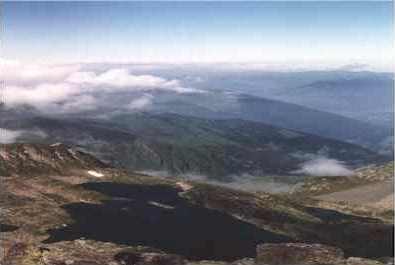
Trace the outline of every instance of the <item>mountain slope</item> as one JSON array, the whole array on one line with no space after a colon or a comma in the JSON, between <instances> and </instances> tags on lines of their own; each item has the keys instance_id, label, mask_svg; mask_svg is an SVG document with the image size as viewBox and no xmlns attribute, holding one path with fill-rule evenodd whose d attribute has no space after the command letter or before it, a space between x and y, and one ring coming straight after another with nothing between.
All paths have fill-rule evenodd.
<instances>
[{"instance_id":1,"label":"mountain slope","mask_svg":"<svg viewBox=\"0 0 395 265\"><path fill-rule=\"evenodd\" d=\"M188 94L158 91L151 93L149 106L142 109L152 114L158 114L172 113L184 116L191 116L209 119L240 119L264 123L265 124L306 133L356 144L378 151L384 150L391 155L390 149L392 137L392 132L391 128L375 125L334 114L290 103L253 96L225 91L208 91L200 93ZM111 120L114 115L121 114L128 114L139 111L124 108L125 103L142 95L124 93L111 97L111 102L105 106L98 106L97 109L84 112L58 114L51 117L56 119L63 118L71 119L78 118L93 118L100 117L104 119ZM33 108L24 107L15 109L16 115L12 119L12 109L0 108L4 120L22 118L38 114ZM46 113L42 115L48 116L53 114Z\"/></svg>"},{"instance_id":2,"label":"mountain slope","mask_svg":"<svg viewBox=\"0 0 395 265\"><path fill-rule=\"evenodd\" d=\"M240 119L264 123L270 125L303 132L307 133L360 145L376 150L382 148L377 145L384 143L392 134L391 129L387 127L368 123L336 114L315 109L287 102L259 97L243 94L215 92L209 92L191 96L186 95L178 96L174 96L172 100L163 102L161 99L154 103L148 111L155 113L173 113L177 114L212 119Z\"/></svg>"},{"instance_id":3,"label":"mountain slope","mask_svg":"<svg viewBox=\"0 0 395 265\"><path fill-rule=\"evenodd\" d=\"M266 123L281 127L305 132L321 136L366 146L373 148L375 143L379 143L391 135L391 130L354 120L338 115L311 109L292 104L257 98L246 96L239 99L240 105L239 109L241 117Z\"/></svg>"},{"instance_id":4,"label":"mountain slope","mask_svg":"<svg viewBox=\"0 0 395 265\"><path fill-rule=\"evenodd\" d=\"M240 120L209 120L170 114L153 115L148 113L135 114L114 116L111 121L102 121L70 119L57 120L45 118L37 118L5 122L2 126L11 129L28 130L39 129L47 136L41 142L55 141L77 146L94 153L104 160L132 170L145 170L166 171L170 173L181 174L185 173L206 175L224 180L230 175L249 173L254 175L271 174L288 174L298 169L302 163L320 156L336 159L345 162L350 166L357 166L376 161L381 161L381 157L366 149L354 145L257 123ZM20 137L19 141L31 139Z\"/></svg>"}]
</instances>

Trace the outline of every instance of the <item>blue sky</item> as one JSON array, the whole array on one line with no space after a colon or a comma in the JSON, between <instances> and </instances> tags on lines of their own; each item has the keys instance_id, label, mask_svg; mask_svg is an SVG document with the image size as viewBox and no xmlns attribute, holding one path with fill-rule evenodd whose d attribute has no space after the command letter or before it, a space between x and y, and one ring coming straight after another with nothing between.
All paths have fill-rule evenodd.
<instances>
[{"instance_id":1,"label":"blue sky","mask_svg":"<svg viewBox=\"0 0 395 265\"><path fill-rule=\"evenodd\" d=\"M23 61L58 62L231 62L295 62L314 63L329 62L348 63L365 62L373 64L388 64L393 55L392 40L392 2L296 2L289 2L46 2L3 2L3 13L4 33L2 39L2 57Z\"/></svg>"}]
</instances>

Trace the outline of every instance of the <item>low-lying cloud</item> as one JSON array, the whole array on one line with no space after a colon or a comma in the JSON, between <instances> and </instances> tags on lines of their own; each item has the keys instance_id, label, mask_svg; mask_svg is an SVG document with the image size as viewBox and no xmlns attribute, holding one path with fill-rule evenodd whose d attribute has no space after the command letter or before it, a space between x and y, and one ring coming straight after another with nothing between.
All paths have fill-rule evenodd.
<instances>
[{"instance_id":1,"label":"low-lying cloud","mask_svg":"<svg viewBox=\"0 0 395 265\"><path fill-rule=\"evenodd\" d=\"M275 177L259 177L248 174L244 174L240 175L231 176L231 182L222 182L209 180L205 181L212 184L231 188L251 192L258 192L279 193L287 193L292 191L297 188L301 184L295 183L287 183L279 180L279 176L277 180L275 180Z\"/></svg>"},{"instance_id":2,"label":"low-lying cloud","mask_svg":"<svg viewBox=\"0 0 395 265\"><path fill-rule=\"evenodd\" d=\"M111 69L99 74L92 72L77 72L70 75L66 80L66 82L90 87L99 87L103 90L108 90L112 91L115 89L129 89L145 91L150 90L169 90L182 93L185 92L194 92L194 89L182 87L179 80L175 79L171 80L151 75L133 75L126 69L120 68L118 69Z\"/></svg>"},{"instance_id":3,"label":"low-lying cloud","mask_svg":"<svg viewBox=\"0 0 395 265\"><path fill-rule=\"evenodd\" d=\"M2 128L0 128L0 143L3 144L7 144L14 143L18 137L22 135L23 133L23 131L14 130L10 130Z\"/></svg>"},{"instance_id":4,"label":"low-lying cloud","mask_svg":"<svg viewBox=\"0 0 395 265\"><path fill-rule=\"evenodd\" d=\"M146 94L141 97L136 99L133 99L127 106L128 109L133 110L137 110L146 109L150 107L153 103L153 96L149 94Z\"/></svg>"},{"instance_id":5,"label":"low-lying cloud","mask_svg":"<svg viewBox=\"0 0 395 265\"><path fill-rule=\"evenodd\" d=\"M232 175L226 177L227 181L221 181L213 179L201 174L189 173L184 173L182 174L178 174L177 177L192 181L207 183L213 185L251 192L285 193L290 192L298 188L302 183L301 181L295 181L291 183L285 181L281 181L281 177L275 176L276 177L265 176L267 177L258 176L254 176L250 174ZM148 170L144 171L140 171L140 173L152 176L163 177L167 178L168 177L172 178L176 174L172 174L167 171L163 170Z\"/></svg>"},{"instance_id":6,"label":"low-lying cloud","mask_svg":"<svg viewBox=\"0 0 395 265\"><path fill-rule=\"evenodd\" d=\"M132 110L142 109L153 103L153 97L149 92L158 91L164 91L176 93L197 93L201 92L200 90L183 86L180 80L174 79L169 79L154 75L138 74L134 74L125 68L109 68L100 72L86 71L82 71L79 65L64 66L26 65L17 62L2 60L0 58L2 77L5 82L3 93L6 106L30 105L46 113L73 113L92 110L104 106L112 105L109 99L114 100L114 95L123 93L125 96L121 102L113 102L113 106L121 109Z\"/></svg>"},{"instance_id":7,"label":"low-lying cloud","mask_svg":"<svg viewBox=\"0 0 395 265\"><path fill-rule=\"evenodd\" d=\"M335 159L321 158L317 158L306 162L302 164L300 169L293 173L300 174L305 174L313 176L348 176L353 174L353 171L346 167L342 162Z\"/></svg>"},{"instance_id":8,"label":"low-lying cloud","mask_svg":"<svg viewBox=\"0 0 395 265\"><path fill-rule=\"evenodd\" d=\"M2 128L0 126L0 144L8 144L15 143L20 138L26 137L30 139L34 138L41 139L46 138L47 134L44 132L38 129L26 130L14 130Z\"/></svg>"},{"instance_id":9,"label":"low-lying cloud","mask_svg":"<svg viewBox=\"0 0 395 265\"><path fill-rule=\"evenodd\" d=\"M70 65L57 65L35 64L29 64L23 63L16 61L4 59L0 58L0 71L2 76L2 80L7 84L10 84L18 86L33 86L45 83L55 83L64 81L70 74L78 71L82 67L78 64Z\"/></svg>"}]
</instances>

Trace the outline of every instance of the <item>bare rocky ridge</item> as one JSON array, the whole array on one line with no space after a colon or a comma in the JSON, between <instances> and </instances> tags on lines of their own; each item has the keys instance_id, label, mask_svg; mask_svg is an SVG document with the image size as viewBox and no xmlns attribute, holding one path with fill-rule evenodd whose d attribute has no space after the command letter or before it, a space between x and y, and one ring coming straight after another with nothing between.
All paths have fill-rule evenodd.
<instances>
[{"instance_id":1,"label":"bare rocky ridge","mask_svg":"<svg viewBox=\"0 0 395 265\"><path fill-rule=\"evenodd\" d=\"M71 169L98 168L104 168L105 164L91 156L60 143L55 143L51 145L33 144L20 144L0 145L0 176L15 175L46 174L68 174Z\"/></svg>"},{"instance_id":2,"label":"bare rocky ridge","mask_svg":"<svg viewBox=\"0 0 395 265\"><path fill-rule=\"evenodd\" d=\"M317 248L318 243L338 248L333 253L344 253L344 258L332 259L329 264L362 264L367 265L393 255L393 224L376 218L368 218L312 206L288 197L263 193L256 194L204 184L173 179L165 179L123 172L105 165L90 155L59 145L52 146L19 144L3 146L2 151L2 191L0 195L1 217L1 265L67 265L71 264L88 265L107 265L136 264L140 265L189 264L224 264L243 265L261 264L274 265L281 257L270 259L264 249L285 249L294 246L288 253L297 253L300 246L316 250L311 255L325 251L325 246ZM305 245L293 245L288 243L302 243ZM360 259L349 259L354 256Z\"/></svg>"},{"instance_id":3,"label":"bare rocky ridge","mask_svg":"<svg viewBox=\"0 0 395 265\"><path fill-rule=\"evenodd\" d=\"M354 204L360 204L378 208L389 209L387 210L393 209L394 205L393 201L394 193L394 185L393 180L389 180L360 186L344 191L341 191L323 195L317 197L318 199L328 201L345 201Z\"/></svg>"},{"instance_id":4,"label":"bare rocky ridge","mask_svg":"<svg viewBox=\"0 0 395 265\"><path fill-rule=\"evenodd\" d=\"M394 215L393 206L394 208L394 163L390 162L382 165L374 165L362 168L358 170L351 176L328 177L317 177L308 179L297 189L293 193L294 199L302 200L307 203L313 206L337 210L358 215L375 217L387 220L393 221Z\"/></svg>"},{"instance_id":5,"label":"bare rocky ridge","mask_svg":"<svg viewBox=\"0 0 395 265\"><path fill-rule=\"evenodd\" d=\"M317 177L312 177L306 180L300 188L293 192L299 195L311 196L315 196L337 192L344 190L348 190L360 186L371 184L381 183L387 181L392 181L394 177L394 162L389 162L384 164L378 165L374 165L365 167L358 170L351 176Z\"/></svg>"}]
</instances>

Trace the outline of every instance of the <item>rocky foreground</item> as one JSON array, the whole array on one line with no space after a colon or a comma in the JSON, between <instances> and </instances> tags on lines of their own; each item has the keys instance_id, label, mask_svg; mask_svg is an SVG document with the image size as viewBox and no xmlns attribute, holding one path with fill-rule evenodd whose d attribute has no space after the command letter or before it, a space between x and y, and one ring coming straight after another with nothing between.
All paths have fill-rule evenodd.
<instances>
[{"instance_id":1,"label":"rocky foreground","mask_svg":"<svg viewBox=\"0 0 395 265\"><path fill-rule=\"evenodd\" d=\"M0 174L3 188L0 194L1 218L1 244L2 252L0 258L2 265L135 265L196 264L217 265L234 264L301 265L308 264L347 265L392 264L393 250L393 223L390 219L355 213L339 208L322 207L308 198L244 192L226 188L176 179L166 179L127 173L109 166L84 153L60 144L47 145L15 144L0 146Z\"/></svg>"}]
</instances>

